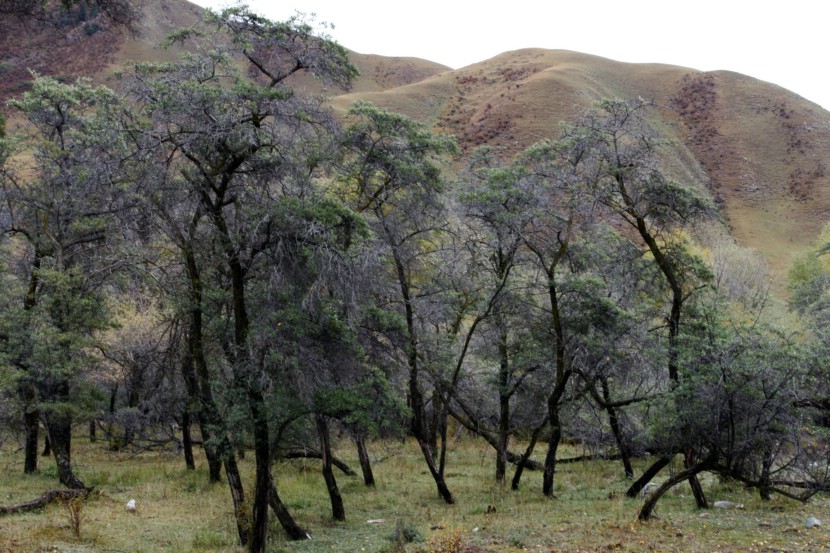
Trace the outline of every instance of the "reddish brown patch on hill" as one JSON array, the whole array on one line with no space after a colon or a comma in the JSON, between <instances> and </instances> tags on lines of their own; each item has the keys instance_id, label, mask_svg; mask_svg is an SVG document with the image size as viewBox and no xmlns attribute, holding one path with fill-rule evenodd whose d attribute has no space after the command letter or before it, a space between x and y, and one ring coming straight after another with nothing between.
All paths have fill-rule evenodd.
<instances>
[{"instance_id":1,"label":"reddish brown patch on hill","mask_svg":"<svg viewBox=\"0 0 830 553\"><path fill-rule=\"evenodd\" d=\"M125 36L122 31L112 28L100 16L86 19L80 14L71 12L53 22L46 22L34 20L22 20L10 17L0 18L0 99L4 100L27 91L31 77L30 70L42 75L48 75L64 81L72 81L81 76L99 75L112 61L123 44Z\"/></svg>"},{"instance_id":2,"label":"reddish brown patch on hill","mask_svg":"<svg viewBox=\"0 0 830 553\"><path fill-rule=\"evenodd\" d=\"M536 63L530 63L522 65L483 67L474 72L455 73L455 92L448 100L444 114L439 120L437 126L444 132L454 134L463 150L467 151L483 144L488 144L509 151L517 151L520 137L519 124L522 114L517 114L509 107L516 104L518 91L530 77L545 69L547 65Z\"/></svg>"}]
</instances>

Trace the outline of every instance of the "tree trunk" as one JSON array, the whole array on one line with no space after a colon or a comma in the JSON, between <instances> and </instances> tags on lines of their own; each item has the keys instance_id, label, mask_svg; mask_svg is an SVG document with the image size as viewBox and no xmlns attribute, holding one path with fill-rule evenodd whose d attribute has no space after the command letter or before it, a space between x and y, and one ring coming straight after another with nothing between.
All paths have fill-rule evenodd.
<instances>
[{"instance_id":1,"label":"tree trunk","mask_svg":"<svg viewBox=\"0 0 830 553\"><path fill-rule=\"evenodd\" d=\"M39 437L39 421L40 415L38 410L26 410L24 413L25 439L24 470L24 474L31 474L37 472Z\"/></svg>"},{"instance_id":2,"label":"tree trunk","mask_svg":"<svg viewBox=\"0 0 830 553\"><path fill-rule=\"evenodd\" d=\"M217 449L224 465L228 485L231 493L240 544L244 546L248 544L250 535L249 518L245 501L244 489L232 447L227 437L225 437Z\"/></svg>"},{"instance_id":3,"label":"tree trunk","mask_svg":"<svg viewBox=\"0 0 830 553\"><path fill-rule=\"evenodd\" d=\"M547 426L548 419L546 418L542 423L534 429L529 443L526 449L517 462L513 478L511 484L511 489L515 491L519 489L520 482L523 472L529 461L542 430Z\"/></svg>"},{"instance_id":4,"label":"tree trunk","mask_svg":"<svg viewBox=\"0 0 830 553\"><path fill-rule=\"evenodd\" d=\"M704 463L693 466L671 477L647 497L638 515L638 519L642 521L648 520L651 518L653 510L657 502L663 494L671 488L685 480L696 479L697 474L704 470Z\"/></svg>"},{"instance_id":5,"label":"tree trunk","mask_svg":"<svg viewBox=\"0 0 830 553\"><path fill-rule=\"evenodd\" d=\"M187 345L182 362L182 371L188 395L188 402L197 401L199 406L198 417L204 450L209 469L209 482L220 482L223 461L218 452L219 446L213 444L224 439L224 425L213 397L211 379L204 353L203 328L203 293L201 277L191 242L186 240L182 245L185 258L190 290L190 298L189 327L187 333ZM195 230L196 220L193 220L189 232L190 241ZM210 440L215 431L217 440Z\"/></svg>"},{"instance_id":6,"label":"tree trunk","mask_svg":"<svg viewBox=\"0 0 830 553\"><path fill-rule=\"evenodd\" d=\"M97 439L97 422L94 418L89 421L89 437L90 443L96 443Z\"/></svg>"},{"instance_id":7,"label":"tree trunk","mask_svg":"<svg viewBox=\"0 0 830 553\"><path fill-rule=\"evenodd\" d=\"M249 398L254 434L255 472L255 483L251 535L249 553L264 553L267 542L268 518L268 511L272 484L270 445L268 422L263 398L258 391L249 390Z\"/></svg>"},{"instance_id":8,"label":"tree trunk","mask_svg":"<svg viewBox=\"0 0 830 553\"><path fill-rule=\"evenodd\" d=\"M610 405L611 401L607 377L603 375L599 378L603 395L603 400L607 405L606 409L609 419L609 424L612 430L624 468L626 478L633 478L634 473L630 458L630 451L627 443L626 443L620 427L618 415L615 408Z\"/></svg>"},{"instance_id":9,"label":"tree trunk","mask_svg":"<svg viewBox=\"0 0 830 553\"><path fill-rule=\"evenodd\" d=\"M59 501L64 502L76 498L86 498L90 491L88 488L74 489L70 490L66 489L50 490L46 492L38 498L19 504L8 506L0 506L0 516L23 513L42 509L51 503Z\"/></svg>"},{"instance_id":10,"label":"tree trunk","mask_svg":"<svg viewBox=\"0 0 830 553\"><path fill-rule=\"evenodd\" d=\"M544 464L543 477L543 495L550 497L554 497L553 492L553 483L555 471L556 455L561 438L561 430L558 405L549 409L551 429L551 436L549 440L547 453Z\"/></svg>"},{"instance_id":11,"label":"tree trunk","mask_svg":"<svg viewBox=\"0 0 830 553\"><path fill-rule=\"evenodd\" d=\"M454 504L454 499L444 480L444 473L436 468L433 453L427 440L425 429L425 415L424 400L419 385L418 340L417 327L415 323L415 315L409 288L409 280L398 250L393 247L393 257L404 306L408 334L407 359L409 370L409 393L412 410L412 432L421 449L430 472L435 482L439 494L447 504Z\"/></svg>"},{"instance_id":12,"label":"tree trunk","mask_svg":"<svg viewBox=\"0 0 830 553\"><path fill-rule=\"evenodd\" d=\"M439 430L440 426L439 419L440 415L439 410L439 403L436 390L433 396L432 405L432 409L429 424L426 425L427 435L427 439L433 459L433 461L438 461L438 451L439 453L438 442Z\"/></svg>"},{"instance_id":13,"label":"tree trunk","mask_svg":"<svg viewBox=\"0 0 830 553\"><path fill-rule=\"evenodd\" d=\"M365 436L361 431L357 431L354 435L354 441L356 445L363 476L364 484L368 487L375 487L375 482L369 456L365 441Z\"/></svg>"},{"instance_id":14,"label":"tree trunk","mask_svg":"<svg viewBox=\"0 0 830 553\"><path fill-rule=\"evenodd\" d=\"M343 501L336 482L332 467L332 456L330 444L330 434L328 424L326 420L323 416L316 416L316 423L320 444L322 456L322 471L329 495L332 509L332 517L338 521L345 521L345 513Z\"/></svg>"},{"instance_id":15,"label":"tree trunk","mask_svg":"<svg viewBox=\"0 0 830 553\"><path fill-rule=\"evenodd\" d=\"M556 286L556 266L567 248L567 242L563 242L555 261L547 268L549 298L551 310L550 330L555 339L553 350L556 369L556 381L555 386L548 401L548 415L551 428L551 435L545 460L543 475L543 495L553 498L553 481L555 470L556 455L562 433L560 415L560 404L572 371L566 368L567 363L565 341L565 332L558 303L558 294Z\"/></svg>"},{"instance_id":16,"label":"tree trunk","mask_svg":"<svg viewBox=\"0 0 830 553\"><path fill-rule=\"evenodd\" d=\"M323 456L322 452L308 449L303 449L301 450L290 450L280 455L281 458L288 459L322 459ZM347 475L352 476L356 475L356 472L346 463L332 454L331 459L333 465Z\"/></svg>"},{"instance_id":17,"label":"tree trunk","mask_svg":"<svg viewBox=\"0 0 830 553\"><path fill-rule=\"evenodd\" d=\"M709 506L701 485L697 477L697 473L694 473L689 476L689 483L698 508L704 509L709 508ZM694 464L692 458L692 452L691 448L686 448L684 459L684 466L687 470L693 468Z\"/></svg>"},{"instance_id":18,"label":"tree trunk","mask_svg":"<svg viewBox=\"0 0 830 553\"><path fill-rule=\"evenodd\" d=\"M424 456L430 472L435 482L439 496L448 504L455 504L454 498L445 482L443 473L439 472L436 466L428 443L423 439L421 439L416 436L416 438Z\"/></svg>"},{"instance_id":19,"label":"tree trunk","mask_svg":"<svg viewBox=\"0 0 830 553\"><path fill-rule=\"evenodd\" d=\"M279 497L277 489L272 477L269 480L269 503L281 525L288 535L291 540L299 540L310 539L310 536L306 530L297 524Z\"/></svg>"},{"instance_id":20,"label":"tree trunk","mask_svg":"<svg viewBox=\"0 0 830 553\"><path fill-rule=\"evenodd\" d=\"M666 466L670 463L673 458L671 455L665 455L660 457L644 472L642 476L633 483L631 485L626 492L626 497L634 498L638 496L646 485Z\"/></svg>"},{"instance_id":21,"label":"tree trunk","mask_svg":"<svg viewBox=\"0 0 830 553\"><path fill-rule=\"evenodd\" d=\"M182 414L182 421L181 426L183 450L186 466L190 470L195 470L195 462L193 454L191 430L190 412L186 406Z\"/></svg>"},{"instance_id":22,"label":"tree trunk","mask_svg":"<svg viewBox=\"0 0 830 553\"><path fill-rule=\"evenodd\" d=\"M760 497L763 501L767 501L771 500L770 488L772 484L771 479L771 470L773 461L771 448L766 448L764 452L764 459L763 457L759 483L760 481L759 491Z\"/></svg>"},{"instance_id":23,"label":"tree trunk","mask_svg":"<svg viewBox=\"0 0 830 553\"><path fill-rule=\"evenodd\" d=\"M71 419L67 416L62 416L51 414L47 414L45 418L51 446L52 452L56 462L59 480L62 484L71 489L86 489L85 485L72 471L70 454L71 442Z\"/></svg>"},{"instance_id":24,"label":"tree trunk","mask_svg":"<svg viewBox=\"0 0 830 553\"><path fill-rule=\"evenodd\" d=\"M44 443L44 448L41 454L41 456L42 456L46 457L51 456L52 453L51 442L49 438L48 431L45 436Z\"/></svg>"},{"instance_id":25,"label":"tree trunk","mask_svg":"<svg viewBox=\"0 0 830 553\"><path fill-rule=\"evenodd\" d=\"M507 461L507 453L509 445L509 438L510 394L508 389L510 377L508 351L508 338L506 325L500 309L496 309L495 316L499 333L498 349L500 362L498 383L499 389L499 415L496 454L496 471L495 478L497 483L503 484L505 480Z\"/></svg>"}]
</instances>

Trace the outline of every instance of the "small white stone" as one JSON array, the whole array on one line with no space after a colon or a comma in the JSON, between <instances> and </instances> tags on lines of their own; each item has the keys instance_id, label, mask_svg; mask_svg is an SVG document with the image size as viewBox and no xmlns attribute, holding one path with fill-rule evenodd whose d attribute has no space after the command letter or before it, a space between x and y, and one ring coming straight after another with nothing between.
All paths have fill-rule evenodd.
<instances>
[{"instance_id":1,"label":"small white stone","mask_svg":"<svg viewBox=\"0 0 830 553\"><path fill-rule=\"evenodd\" d=\"M726 509L743 509L745 505L741 504L737 504L730 501L715 501L713 505L715 508Z\"/></svg>"},{"instance_id":2,"label":"small white stone","mask_svg":"<svg viewBox=\"0 0 830 553\"><path fill-rule=\"evenodd\" d=\"M126 509L127 511L133 513L136 511L136 501L135 499L131 499L127 502Z\"/></svg>"},{"instance_id":3,"label":"small white stone","mask_svg":"<svg viewBox=\"0 0 830 553\"><path fill-rule=\"evenodd\" d=\"M815 517L811 517L807 520L806 525L807 528L821 527L822 525L820 521L816 518Z\"/></svg>"}]
</instances>

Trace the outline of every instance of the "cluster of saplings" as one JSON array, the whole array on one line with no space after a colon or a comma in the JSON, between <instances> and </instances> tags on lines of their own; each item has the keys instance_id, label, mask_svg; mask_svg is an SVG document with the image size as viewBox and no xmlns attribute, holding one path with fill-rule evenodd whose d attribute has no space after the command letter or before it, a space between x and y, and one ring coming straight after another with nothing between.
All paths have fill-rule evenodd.
<instances>
[{"instance_id":1,"label":"cluster of saplings","mask_svg":"<svg viewBox=\"0 0 830 553\"><path fill-rule=\"evenodd\" d=\"M476 151L461 168L454 140L405 117L359 101L340 125L320 99L295 93L285 82L303 70L343 88L357 75L344 50L299 19L274 24L239 7L209 14L202 29L182 31L173 38L190 46L173 64L132 63L119 75L118 92L81 81L71 85L36 75L28 92L8 104L23 125L0 141L2 257L0 297L0 383L7 422L25 444L25 472L37 470L39 428L45 428L61 484L85 490L70 461L71 430L79 421L104 434L109 447L151 447L179 440L188 466L193 468L191 426L196 424L213 482L224 472L236 512L239 541L255 552L265 550L269 507L293 539L308 536L281 502L270 469L275 460L302 447L321 456L335 519L346 516L331 467L330 430L333 424L354 438L367 484L373 483L366 442L375 436L405 432L416 440L442 500L456 502L446 473L448 420L467 428L494 447L496 481L504 482L512 464L515 490L524 470L543 470L543 495L552 496L558 449L564 435L621 462L634 496L678 454L685 468L666 478L641 509L643 520L669 487L688 481L699 506L708 506L697 476L705 471L740 480L768 499L773 492L801 500L827 488L828 450L820 414L828 407L824 318L830 279L818 251L800 262L794 274L793 301L805 324L798 335L767 322L762 263L733 246L699 246L693 237L720 224L710 204L693 190L671 181L661 163L661 140L648 123L656 108L644 100L602 100L578 119L508 161L492 150ZM247 495L236 462L246 449L256 457L253 497ZM630 458L649 451L653 462L644 475L634 475ZM544 462L531 459L538 444Z\"/></svg>"}]
</instances>

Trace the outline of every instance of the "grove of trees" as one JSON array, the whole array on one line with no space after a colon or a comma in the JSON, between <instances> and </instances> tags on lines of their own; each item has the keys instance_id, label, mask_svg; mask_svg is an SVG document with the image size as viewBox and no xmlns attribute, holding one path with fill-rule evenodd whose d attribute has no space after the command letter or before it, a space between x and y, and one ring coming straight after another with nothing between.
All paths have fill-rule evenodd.
<instances>
[{"instance_id":1,"label":"grove of trees","mask_svg":"<svg viewBox=\"0 0 830 553\"><path fill-rule=\"evenodd\" d=\"M648 123L657 107L642 99L606 99L514 157L483 147L461 161L455 140L403 116L360 101L338 122L323 100L290 88L291 75L305 70L333 86L347 87L357 74L343 49L299 17L277 24L239 7L209 13L202 27L178 32L170 42L187 46L175 63L131 63L118 75L117 92L82 80L70 85L36 74L27 93L10 102L0 137L0 384L3 423L21 441L24 473L36 472L44 430L63 487L87 489L73 468L71 443L82 427L112 450L177 442L187 467L194 468L194 441L203 446L211 481L228 483L240 543L255 553L266 550L269 510L292 539L306 539L311 532L295 521L281 499L270 467L280 458L301 454L320 458L335 520L347 517L333 469L332 429L340 429L358 449L365 485L372 485L371 439L410 435L418 445L441 500L460 503L449 477L448 429L461 426L493 446L494 480L518 488L525 470L542 470L542 494L552 497L562 440L577 440L596 457L617 458L635 496L678 455L684 470L663 478L638 515L647 520L663 493L687 481L700 508L709 505L697 476L712 472L758 489L762 499L775 492L800 501L828 488L827 311L830 275L822 244L794 265L790 304L805 323L797 330L780 326L769 313L764 278L745 278L746 269L763 271L757 259L733 246L700 242L698 228L718 224L716 209L699 192L672 180L664 164L661 137ZM252 451L256 466L253 484L243 482L236 460ZM649 453L651 466L635 475L631 459Z\"/></svg>"}]
</instances>

